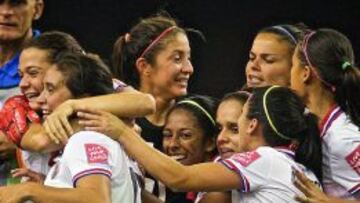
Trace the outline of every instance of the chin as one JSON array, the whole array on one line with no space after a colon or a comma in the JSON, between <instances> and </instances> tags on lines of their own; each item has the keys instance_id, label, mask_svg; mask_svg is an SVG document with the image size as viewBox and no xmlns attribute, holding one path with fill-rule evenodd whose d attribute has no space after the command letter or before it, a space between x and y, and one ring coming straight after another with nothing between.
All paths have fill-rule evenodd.
<instances>
[{"instance_id":1,"label":"chin","mask_svg":"<svg viewBox=\"0 0 360 203\"><path fill-rule=\"evenodd\" d=\"M34 110L35 111L40 111L41 110L41 106L38 102L34 101L29 101L29 104L30 108Z\"/></svg>"}]
</instances>

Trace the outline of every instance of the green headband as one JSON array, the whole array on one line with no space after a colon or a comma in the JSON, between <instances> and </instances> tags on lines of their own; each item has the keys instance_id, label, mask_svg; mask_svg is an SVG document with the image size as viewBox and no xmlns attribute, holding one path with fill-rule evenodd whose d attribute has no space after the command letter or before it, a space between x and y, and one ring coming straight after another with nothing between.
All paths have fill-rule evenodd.
<instances>
[{"instance_id":1,"label":"green headband","mask_svg":"<svg viewBox=\"0 0 360 203\"><path fill-rule=\"evenodd\" d=\"M288 137L279 132L273 123L268 111L267 106L267 97L271 90L275 89L273 88L277 88L280 86L271 86L271 87L267 89L263 97L263 106L266 117L269 124L274 132L280 137L286 140L290 140L292 139Z\"/></svg>"},{"instance_id":2,"label":"green headband","mask_svg":"<svg viewBox=\"0 0 360 203\"><path fill-rule=\"evenodd\" d=\"M191 100L182 100L184 101L180 101L176 104L189 104L196 107L202 111L208 118L214 126L216 126L216 122L215 121L209 113L200 105L196 102Z\"/></svg>"},{"instance_id":3,"label":"green headband","mask_svg":"<svg viewBox=\"0 0 360 203\"><path fill-rule=\"evenodd\" d=\"M352 64L350 62L346 61L345 60L342 64L342 69L345 70L348 68L351 68L352 66Z\"/></svg>"}]
</instances>

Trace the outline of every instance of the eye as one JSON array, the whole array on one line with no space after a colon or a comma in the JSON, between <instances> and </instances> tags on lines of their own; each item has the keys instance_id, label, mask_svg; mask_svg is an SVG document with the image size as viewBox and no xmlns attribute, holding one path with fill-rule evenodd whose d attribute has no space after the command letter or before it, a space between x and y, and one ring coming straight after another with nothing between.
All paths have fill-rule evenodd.
<instances>
[{"instance_id":1,"label":"eye","mask_svg":"<svg viewBox=\"0 0 360 203\"><path fill-rule=\"evenodd\" d=\"M163 134L163 139L168 139L172 137L172 135L170 131L166 130L164 130L162 134Z\"/></svg>"},{"instance_id":2,"label":"eye","mask_svg":"<svg viewBox=\"0 0 360 203\"><path fill-rule=\"evenodd\" d=\"M222 131L223 128L222 125L218 124L217 123L216 127L219 132Z\"/></svg>"},{"instance_id":3,"label":"eye","mask_svg":"<svg viewBox=\"0 0 360 203\"><path fill-rule=\"evenodd\" d=\"M181 63L182 62L182 58L180 54L176 54L173 59L174 59L174 62L177 63Z\"/></svg>"},{"instance_id":4,"label":"eye","mask_svg":"<svg viewBox=\"0 0 360 203\"><path fill-rule=\"evenodd\" d=\"M272 57L265 57L264 60L267 64L271 64L275 62L277 62L275 61L277 60Z\"/></svg>"},{"instance_id":5,"label":"eye","mask_svg":"<svg viewBox=\"0 0 360 203\"><path fill-rule=\"evenodd\" d=\"M24 4L25 4L28 2L25 0L12 0L9 2L11 6L18 6Z\"/></svg>"},{"instance_id":6,"label":"eye","mask_svg":"<svg viewBox=\"0 0 360 203\"><path fill-rule=\"evenodd\" d=\"M251 53L249 55L249 61L251 61L255 60L255 55Z\"/></svg>"},{"instance_id":7,"label":"eye","mask_svg":"<svg viewBox=\"0 0 360 203\"><path fill-rule=\"evenodd\" d=\"M192 137L192 133L190 132L181 132L179 137L181 138L179 139L187 140L191 138Z\"/></svg>"},{"instance_id":8,"label":"eye","mask_svg":"<svg viewBox=\"0 0 360 203\"><path fill-rule=\"evenodd\" d=\"M234 134L238 134L239 131L238 128L237 124L231 124L229 128L230 128L231 132Z\"/></svg>"}]
</instances>

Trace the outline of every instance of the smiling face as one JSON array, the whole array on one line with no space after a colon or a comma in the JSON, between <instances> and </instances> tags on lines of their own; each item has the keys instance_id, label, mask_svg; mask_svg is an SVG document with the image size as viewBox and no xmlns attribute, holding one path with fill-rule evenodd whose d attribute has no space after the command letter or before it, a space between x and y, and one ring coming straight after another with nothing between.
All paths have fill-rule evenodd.
<instances>
[{"instance_id":1,"label":"smiling face","mask_svg":"<svg viewBox=\"0 0 360 203\"><path fill-rule=\"evenodd\" d=\"M23 38L28 34L31 29L32 21L39 18L42 12L43 4L42 0L2 0L0 3L0 42L6 42L16 40Z\"/></svg>"},{"instance_id":2,"label":"smiling face","mask_svg":"<svg viewBox=\"0 0 360 203\"><path fill-rule=\"evenodd\" d=\"M145 71L144 75L140 78L143 80L142 85L146 85L150 90L152 94L157 95L161 94L163 97L172 99L177 97L182 96L187 94L188 81L193 72L193 67L190 60L190 49L189 42L185 34L179 32L156 56L154 65L149 65Z\"/></svg>"},{"instance_id":3,"label":"smiling face","mask_svg":"<svg viewBox=\"0 0 360 203\"><path fill-rule=\"evenodd\" d=\"M239 147L240 141L239 135L238 120L241 114L242 114L243 104L235 99L230 99L222 102L219 106L217 112L216 121L219 128L220 132L217 139L217 147L221 157L224 158L228 158L232 155L237 152L243 152Z\"/></svg>"},{"instance_id":4,"label":"smiling face","mask_svg":"<svg viewBox=\"0 0 360 203\"><path fill-rule=\"evenodd\" d=\"M206 161L205 159L208 153L207 150L207 146L210 145L210 139L206 137L203 130L194 115L188 111L180 108L179 108L172 111L168 116L163 131L164 138L163 139L163 144L164 152L171 157L176 160L185 165L189 165Z\"/></svg>"},{"instance_id":5,"label":"smiling face","mask_svg":"<svg viewBox=\"0 0 360 203\"><path fill-rule=\"evenodd\" d=\"M40 110L40 106L37 102L37 98L43 90L43 79L46 71L51 65L49 62L47 49L45 50L34 48L30 48L23 50L20 56L19 63L19 71L21 78L19 86L22 93L26 96L29 101L30 107L35 110Z\"/></svg>"},{"instance_id":6,"label":"smiling face","mask_svg":"<svg viewBox=\"0 0 360 203\"><path fill-rule=\"evenodd\" d=\"M54 109L65 101L69 99L73 98L73 96L69 89L66 87L65 82L65 78L61 72L56 68L56 65L53 65L52 67L48 69L46 73L43 81L44 85L44 89L40 96L38 98L38 102L41 103L41 108L43 112L44 117L45 117L51 113Z\"/></svg>"},{"instance_id":7,"label":"smiling face","mask_svg":"<svg viewBox=\"0 0 360 203\"><path fill-rule=\"evenodd\" d=\"M290 80L291 59L292 55L292 51L287 41L281 41L276 34L268 33L260 33L255 37L250 53L249 60L246 66L246 71L247 87L259 87L263 86L272 85L289 86Z\"/></svg>"}]
</instances>

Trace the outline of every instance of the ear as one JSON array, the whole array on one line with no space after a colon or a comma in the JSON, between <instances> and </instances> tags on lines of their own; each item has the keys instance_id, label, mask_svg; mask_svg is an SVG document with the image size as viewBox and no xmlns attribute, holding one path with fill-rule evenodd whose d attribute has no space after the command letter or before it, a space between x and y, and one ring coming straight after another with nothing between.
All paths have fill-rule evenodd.
<instances>
[{"instance_id":1,"label":"ear","mask_svg":"<svg viewBox=\"0 0 360 203\"><path fill-rule=\"evenodd\" d=\"M44 4L43 0L35 0L35 10L33 20L37 20L42 16L44 8Z\"/></svg>"},{"instance_id":2,"label":"ear","mask_svg":"<svg viewBox=\"0 0 360 203\"><path fill-rule=\"evenodd\" d=\"M302 78L303 83L309 83L309 82L311 79L312 70L307 64L305 67L304 65L303 71L301 76Z\"/></svg>"},{"instance_id":3,"label":"ear","mask_svg":"<svg viewBox=\"0 0 360 203\"><path fill-rule=\"evenodd\" d=\"M259 126L259 121L256 119L254 118L249 121L249 125L247 126L246 133L250 134L248 135L252 135L256 134L256 132Z\"/></svg>"},{"instance_id":4,"label":"ear","mask_svg":"<svg viewBox=\"0 0 360 203\"><path fill-rule=\"evenodd\" d=\"M147 59L142 58L138 58L136 61L136 67L139 74L139 75L143 75L148 76L150 72L151 68L149 63L145 60Z\"/></svg>"},{"instance_id":5,"label":"ear","mask_svg":"<svg viewBox=\"0 0 360 203\"><path fill-rule=\"evenodd\" d=\"M215 150L216 146L216 137L212 137L212 138L207 140L206 145L205 151L209 153Z\"/></svg>"}]
</instances>

